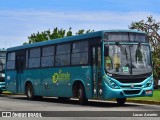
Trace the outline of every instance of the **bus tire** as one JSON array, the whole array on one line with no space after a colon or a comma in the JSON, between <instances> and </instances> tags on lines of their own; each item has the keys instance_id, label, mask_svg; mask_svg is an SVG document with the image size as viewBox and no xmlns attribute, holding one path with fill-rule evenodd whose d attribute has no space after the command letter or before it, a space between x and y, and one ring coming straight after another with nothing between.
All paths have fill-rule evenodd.
<instances>
[{"instance_id":1,"label":"bus tire","mask_svg":"<svg viewBox=\"0 0 160 120\"><path fill-rule=\"evenodd\" d=\"M27 97L29 100L33 100L35 96L34 97L34 92L33 87L31 83L28 83L26 87L26 93Z\"/></svg>"},{"instance_id":2,"label":"bus tire","mask_svg":"<svg viewBox=\"0 0 160 120\"><path fill-rule=\"evenodd\" d=\"M61 102L65 102L65 101L70 99L71 98L63 97L58 97L58 101Z\"/></svg>"},{"instance_id":3,"label":"bus tire","mask_svg":"<svg viewBox=\"0 0 160 120\"><path fill-rule=\"evenodd\" d=\"M86 97L84 86L81 84L79 84L78 93L79 104L80 103L82 105L86 104L88 100Z\"/></svg>"},{"instance_id":4,"label":"bus tire","mask_svg":"<svg viewBox=\"0 0 160 120\"><path fill-rule=\"evenodd\" d=\"M126 101L126 98L120 98L116 99L118 105L124 105Z\"/></svg>"},{"instance_id":5,"label":"bus tire","mask_svg":"<svg viewBox=\"0 0 160 120\"><path fill-rule=\"evenodd\" d=\"M2 90L0 90L0 94L2 94Z\"/></svg>"},{"instance_id":6,"label":"bus tire","mask_svg":"<svg viewBox=\"0 0 160 120\"><path fill-rule=\"evenodd\" d=\"M44 99L43 98L43 96L34 96L34 99L39 101L40 100Z\"/></svg>"}]
</instances>

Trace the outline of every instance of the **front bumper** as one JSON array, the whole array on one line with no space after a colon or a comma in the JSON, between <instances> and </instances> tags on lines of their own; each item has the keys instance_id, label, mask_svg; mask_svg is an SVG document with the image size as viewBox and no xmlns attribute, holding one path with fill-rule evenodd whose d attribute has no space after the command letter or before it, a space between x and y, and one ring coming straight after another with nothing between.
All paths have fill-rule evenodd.
<instances>
[{"instance_id":1,"label":"front bumper","mask_svg":"<svg viewBox=\"0 0 160 120\"><path fill-rule=\"evenodd\" d=\"M5 91L6 89L5 84L6 83L2 82L0 84L0 91Z\"/></svg>"},{"instance_id":2,"label":"front bumper","mask_svg":"<svg viewBox=\"0 0 160 120\"><path fill-rule=\"evenodd\" d=\"M103 95L104 99L120 98L125 98L136 97L151 96L153 95L153 88L152 86L144 88L135 88L131 89L133 88L118 89L114 89L110 88L105 82L105 87L103 87Z\"/></svg>"}]
</instances>

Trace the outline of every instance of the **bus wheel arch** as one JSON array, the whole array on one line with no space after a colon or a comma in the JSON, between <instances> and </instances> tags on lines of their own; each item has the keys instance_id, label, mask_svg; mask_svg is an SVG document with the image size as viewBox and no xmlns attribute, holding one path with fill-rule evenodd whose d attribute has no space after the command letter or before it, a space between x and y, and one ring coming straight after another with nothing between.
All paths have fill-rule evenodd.
<instances>
[{"instance_id":1,"label":"bus wheel arch","mask_svg":"<svg viewBox=\"0 0 160 120\"><path fill-rule=\"evenodd\" d=\"M73 93L73 97L75 97L79 99L79 103L83 105L87 103L88 99L86 98L86 94L84 84L79 80L78 80L74 82L72 89Z\"/></svg>"},{"instance_id":2,"label":"bus wheel arch","mask_svg":"<svg viewBox=\"0 0 160 120\"><path fill-rule=\"evenodd\" d=\"M25 85L25 93L27 96L27 97L29 100L33 100L34 98L34 91L33 84L29 81L27 81Z\"/></svg>"}]
</instances>

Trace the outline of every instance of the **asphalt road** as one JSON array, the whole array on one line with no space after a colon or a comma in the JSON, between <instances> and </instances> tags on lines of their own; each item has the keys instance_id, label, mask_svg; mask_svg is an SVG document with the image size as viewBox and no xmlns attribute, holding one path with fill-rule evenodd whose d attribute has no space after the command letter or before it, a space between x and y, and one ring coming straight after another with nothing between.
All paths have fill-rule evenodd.
<instances>
[{"instance_id":1,"label":"asphalt road","mask_svg":"<svg viewBox=\"0 0 160 120\"><path fill-rule=\"evenodd\" d=\"M123 106L117 106L116 102L106 101L102 101L90 100L86 106L79 105L78 100L74 99L68 100L61 102L56 98L49 97L51 98L45 97L41 100L31 101L27 100L26 96L22 95L1 95L0 98L0 107L1 115L2 117L2 112L12 112L11 115L15 117L11 119L14 120L23 119L21 118L17 118L16 114L22 117L30 116L30 117L34 116L38 116L38 117L42 116L42 118L24 118L26 119L39 120L44 119L48 120L50 119L55 120L53 119L59 120L63 120L67 119L70 120L74 120L76 117L76 120L87 119L96 120L105 119L103 120L110 119L115 119L122 120L120 119L127 120L125 119L138 120L143 120L141 119L150 120L158 120L160 117L160 106L158 105L151 105L132 103L127 103ZM153 117L144 116L145 113L154 115ZM9 118L0 117L0 120L7 119ZM52 117L52 116L56 116L57 117ZM126 111L124 112L121 111ZM106 116L108 115L109 117Z\"/></svg>"}]
</instances>

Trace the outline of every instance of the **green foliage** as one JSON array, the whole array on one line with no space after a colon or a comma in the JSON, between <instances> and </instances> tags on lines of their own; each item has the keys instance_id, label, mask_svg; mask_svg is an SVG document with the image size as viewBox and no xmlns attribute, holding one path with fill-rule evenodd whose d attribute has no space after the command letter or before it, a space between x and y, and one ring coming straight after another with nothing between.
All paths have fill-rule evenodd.
<instances>
[{"instance_id":1,"label":"green foliage","mask_svg":"<svg viewBox=\"0 0 160 120\"><path fill-rule=\"evenodd\" d=\"M63 29L58 29L57 27L52 30L49 29L49 30L41 32L41 33L39 32L35 34L36 33L34 33L29 36L28 37L28 41L29 39L28 43L26 42L25 41L24 46L25 44L29 44L33 43L38 42L49 40L52 40L57 38L61 38L69 36L72 36L73 34L71 26L68 31L67 31ZM93 32L93 30L91 31L90 29L86 31L82 29L83 30L79 30L77 33L76 31L76 35L88 33Z\"/></svg>"},{"instance_id":2,"label":"green foliage","mask_svg":"<svg viewBox=\"0 0 160 120\"><path fill-rule=\"evenodd\" d=\"M154 90L153 92L153 96L151 97L138 97L132 98L128 98L128 100L138 100L147 101L151 101L160 102L160 90Z\"/></svg>"},{"instance_id":3,"label":"green foliage","mask_svg":"<svg viewBox=\"0 0 160 120\"><path fill-rule=\"evenodd\" d=\"M146 33L148 36L149 41L152 49L153 50L152 53L153 64L154 66L153 70L154 74L154 78L157 85L158 79L160 79L160 37L159 33L160 27L160 22L156 22L156 21L152 16L148 16L146 21L142 20L137 22L132 22L130 26L128 27L131 29L137 29L137 30L146 32Z\"/></svg>"}]
</instances>

